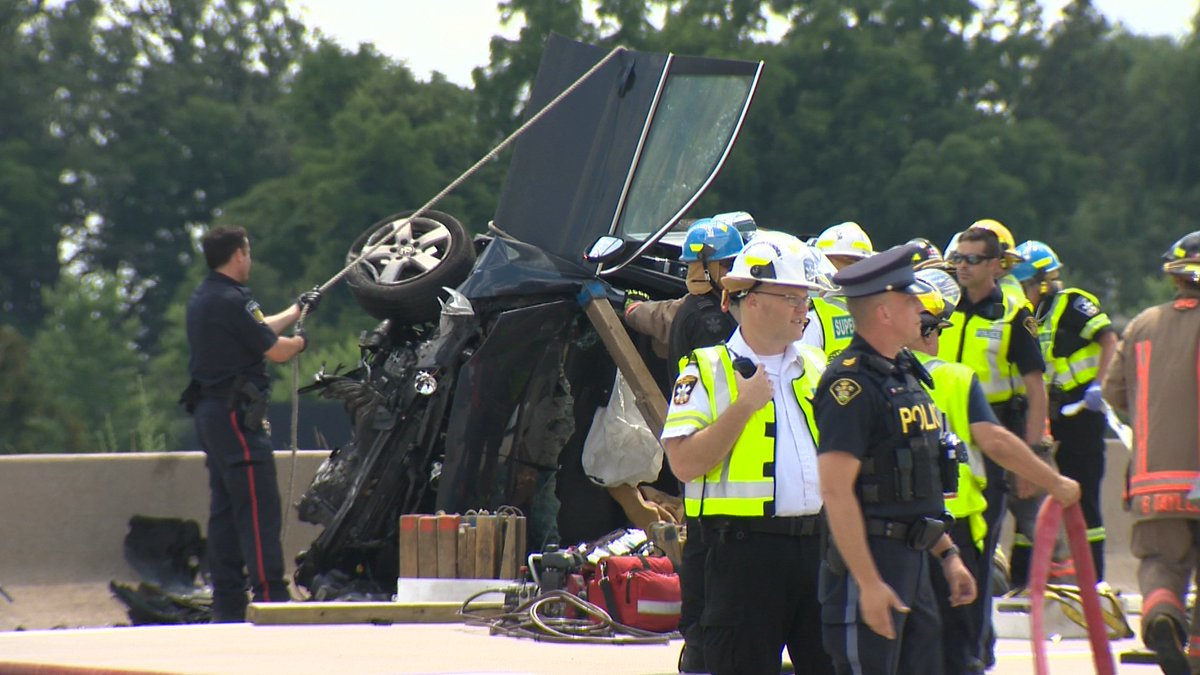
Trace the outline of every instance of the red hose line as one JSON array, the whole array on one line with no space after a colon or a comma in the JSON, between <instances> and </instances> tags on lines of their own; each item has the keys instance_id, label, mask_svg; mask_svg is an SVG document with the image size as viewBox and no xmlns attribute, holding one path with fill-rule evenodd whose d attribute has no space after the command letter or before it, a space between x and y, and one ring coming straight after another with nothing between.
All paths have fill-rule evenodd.
<instances>
[{"instance_id":1,"label":"red hose line","mask_svg":"<svg viewBox=\"0 0 1200 675\"><path fill-rule=\"evenodd\" d=\"M1058 501L1046 498L1038 514L1030 578L1031 637L1037 675L1048 675L1049 671L1045 647L1044 624L1045 589L1059 524L1065 518L1067 536L1075 563L1078 586L1080 591L1095 670L1098 675L1115 675L1115 667L1108 640L1107 630L1096 589L1096 574L1087 537L1085 521L1080 507L1077 503L1064 510Z\"/></svg>"}]
</instances>

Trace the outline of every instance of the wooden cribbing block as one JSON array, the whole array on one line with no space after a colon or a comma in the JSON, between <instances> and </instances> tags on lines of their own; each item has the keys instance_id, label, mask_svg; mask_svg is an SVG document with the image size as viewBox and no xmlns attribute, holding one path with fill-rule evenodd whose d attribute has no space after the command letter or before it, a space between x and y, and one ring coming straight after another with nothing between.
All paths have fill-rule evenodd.
<instances>
[{"instance_id":1,"label":"wooden cribbing block","mask_svg":"<svg viewBox=\"0 0 1200 675\"><path fill-rule=\"evenodd\" d=\"M524 521L523 517L511 515L502 518L504 523L503 532L503 545L498 579L512 579L516 578L520 563L520 555L519 550L523 550L523 543L520 539L521 534L519 525Z\"/></svg>"},{"instance_id":2,"label":"wooden cribbing block","mask_svg":"<svg viewBox=\"0 0 1200 675\"><path fill-rule=\"evenodd\" d=\"M517 574L519 575L521 567L525 564L526 560L527 542L527 518L523 516L516 517L517 530L515 556ZM518 575L514 575L514 580Z\"/></svg>"},{"instance_id":3,"label":"wooden cribbing block","mask_svg":"<svg viewBox=\"0 0 1200 675\"><path fill-rule=\"evenodd\" d=\"M402 515L399 520L399 577L417 577L419 573L418 515Z\"/></svg>"},{"instance_id":4,"label":"wooden cribbing block","mask_svg":"<svg viewBox=\"0 0 1200 675\"><path fill-rule=\"evenodd\" d=\"M476 531L475 578L494 578L496 571L496 548L497 544L496 531L496 515L476 515Z\"/></svg>"},{"instance_id":5,"label":"wooden cribbing block","mask_svg":"<svg viewBox=\"0 0 1200 675\"><path fill-rule=\"evenodd\" d=\"M469 579L474 577L475 547L474 549L475 533L474 527L464 522L460 522L457 532L457 578Z\"/></svg>"},{"instance_id":6,"label":"wooden cribbing block","mask_svg":"<svg viewBox=\"0 0 1200 675\"><path fill-rule=\"evenodd\" d=\"M460 517L456 515L443 515L437 515L437 578L457 578L457 540Z\"/></svg>"},{"instance_id":7,"label":"wooden cribbing block","mask_svg":"<svg viewBox=\"0 0 1200 675\"><path fill-rule=\"evenodd\" d=\"M437 520L437 516L420 516L418 522L418 546L419 550L418 563L418 577L425 578L436 578L438 574Z\"/></svg>"}]
</instances>

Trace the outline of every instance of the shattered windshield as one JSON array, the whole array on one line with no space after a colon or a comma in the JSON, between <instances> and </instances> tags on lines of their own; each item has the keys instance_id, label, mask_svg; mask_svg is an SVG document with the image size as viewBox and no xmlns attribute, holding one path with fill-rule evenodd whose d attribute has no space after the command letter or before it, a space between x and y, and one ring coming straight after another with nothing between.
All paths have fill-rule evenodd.
<instances>
[{"instance_id":1,"label":"shattered windshield","mask_svg":"<svg viewBox=\"0 0 1200 675\"><path fill-rule=\"evenodd\" d=\"M755 80L753 71L736 74L678 74L673 67L656 110L623 206L618 215L616 233L629 240L644 240L678 218L702 192L707 183L713 179L731 145L750 98Z\"/></svg>"}]
</instances>

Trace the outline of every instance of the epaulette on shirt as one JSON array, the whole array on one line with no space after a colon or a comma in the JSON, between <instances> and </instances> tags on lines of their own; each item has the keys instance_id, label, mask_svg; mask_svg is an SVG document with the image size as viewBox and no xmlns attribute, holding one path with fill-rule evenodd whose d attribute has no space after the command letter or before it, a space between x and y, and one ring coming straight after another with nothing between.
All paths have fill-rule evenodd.
<instances>
[{"instance_id":1,"label":"epaulette on shirt","mask_svg":"<svg viewBox=\"0 0 1200 675\"><path fill-rule=\"evenodd\" d=\"M847 355L844 351L830 363L829 369L841 372L858 372L864 369L868 369L884 375L890 375L894 370L895 365L886 359L872 354L858 352Z\"/></svg>"},{"instance_id":2,"label":"epaulette on shirt","mask_svg":"<svg viewBox=\"0 0 1200 675\"><path fill-rule=\"evenodd\" d=\"M854 354L848 355L844 352L834 357L827 367L830 369L836 369L840 371L851 372L857 372L861 363L860 358L860 354Z\"/></svg>"}]
</instances>

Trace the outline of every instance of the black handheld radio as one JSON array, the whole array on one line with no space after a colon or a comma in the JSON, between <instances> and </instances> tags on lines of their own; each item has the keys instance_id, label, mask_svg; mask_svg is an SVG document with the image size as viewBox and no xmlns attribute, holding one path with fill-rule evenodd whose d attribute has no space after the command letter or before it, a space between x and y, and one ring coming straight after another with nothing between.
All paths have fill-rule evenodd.
<instances>
[{"instance_id":1,"label":"black handheld radio","mask_svg":"<svg viewBox=\"0 0 1200 675\"><path fill-rule=\"evenodd\" d=\"M743 378L748 379L752 377L757 370L757 367L749 358L740 356L732 360L732 364L736 370Z\"/></svg>"}]
</instances>

